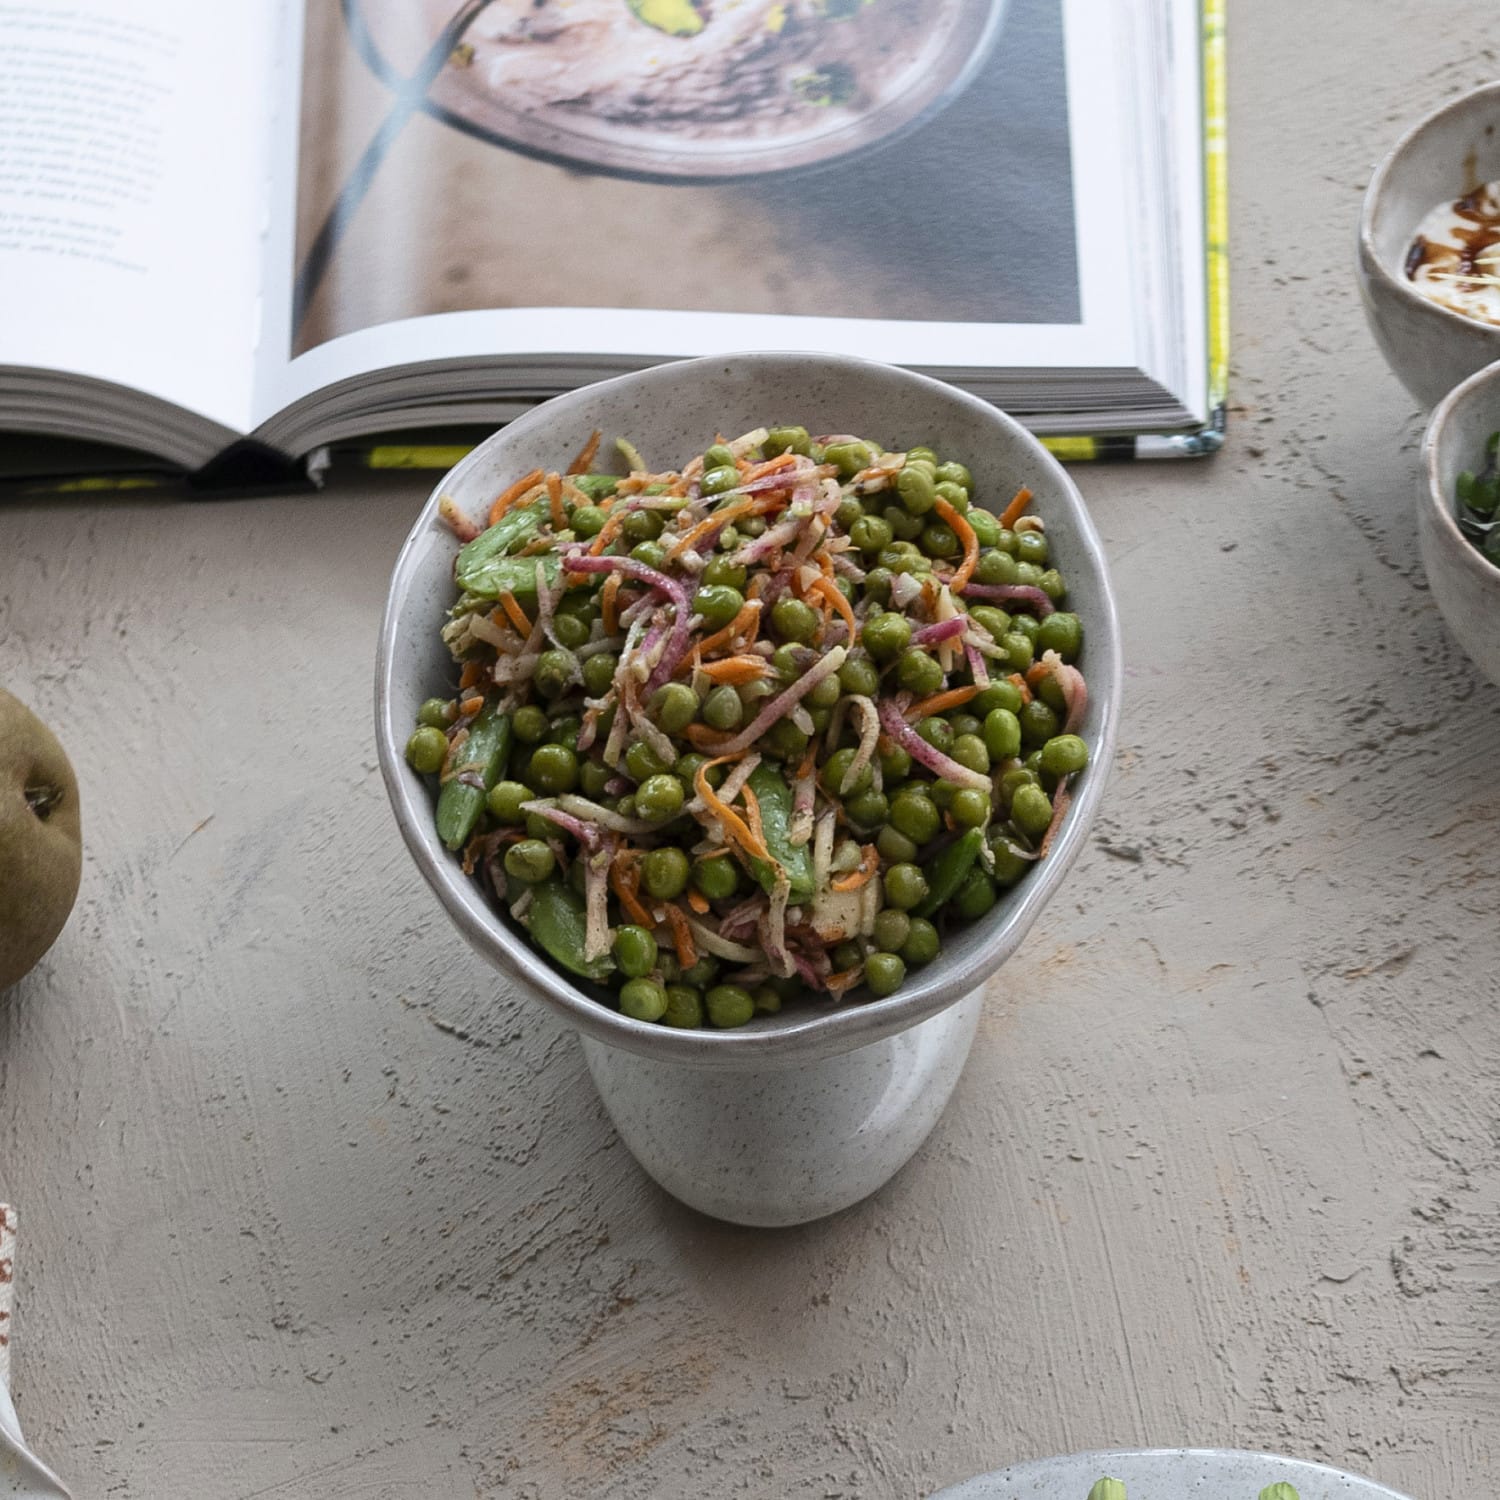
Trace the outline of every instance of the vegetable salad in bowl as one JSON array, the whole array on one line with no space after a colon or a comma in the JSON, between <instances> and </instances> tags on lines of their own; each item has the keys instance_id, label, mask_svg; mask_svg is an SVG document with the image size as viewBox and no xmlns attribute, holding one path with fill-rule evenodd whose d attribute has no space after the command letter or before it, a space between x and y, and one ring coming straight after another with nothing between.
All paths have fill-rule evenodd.
<instances>
[{"instance_id":1,"label":"vegetable salad in bowl","mask_svg":"<svg viewBox=\"0 0 1500 1500\"><path fill-rule=\"evenodd\" d=\"M1090 755L1080 730L1089 706L1080 660L1085 632L1028 491L981 497L960 457L916 443L895 451L866 437L779 426L715 440L664 469L620 440L626 475L598 472L599 434L569 463L516 476L478 519L444 498L439 509L456 535L455 599L442 632L457 688L422 704L405 754L436 785L436 834L558 969L607 989L625 1017L677 1027L738 1027L791 1001L827 1004L889 995L1048 854Z\"/></svg>"}]
</instances>

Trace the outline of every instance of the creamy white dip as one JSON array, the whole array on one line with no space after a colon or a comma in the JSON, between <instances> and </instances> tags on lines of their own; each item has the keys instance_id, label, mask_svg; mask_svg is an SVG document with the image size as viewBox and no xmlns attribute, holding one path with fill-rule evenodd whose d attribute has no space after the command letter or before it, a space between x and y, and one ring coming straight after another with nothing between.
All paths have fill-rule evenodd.
<instances>
[{"instance_id":1,"label":"creamy white dip","mask_svg":"<svg viewBox=\"0 0 1500 1500\"><path fill-rule=\"evenodd\" d=\"M1414 286L1427 297L1459 314L1500 326L1500 180L1486 185L1455 201L1438 204L1423 218L1409 250L1404 270Z\"/></svg>"}]
</instances>

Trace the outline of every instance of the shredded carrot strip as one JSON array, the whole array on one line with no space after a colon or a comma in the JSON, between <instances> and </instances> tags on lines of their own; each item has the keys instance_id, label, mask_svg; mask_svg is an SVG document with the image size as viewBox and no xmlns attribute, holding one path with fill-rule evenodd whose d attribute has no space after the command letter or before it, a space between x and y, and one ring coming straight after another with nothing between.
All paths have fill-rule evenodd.
<instances>
[{"instance_id":1,"label":"shredded carrot strip","mask_svg":"<svg viewBox=\"0 0 1500 1500\"><path fill-rule=\"evenodd\" d=\"M809 745L805 755L797 770L795 779L799 781L804 779L812 772L815 767L818 749L817 740L815 736L813 740Z\"/></svg>"},{"instance_id":2,"label":"shredded carrot strip","mask_svg":"<svg viewBox=\"0 0 1500 1500\"><path fill-rule=\"evenodd\" d=\"M745 645L749 645L756 637L761 609L758 601L748 601L728 625L697 643L697 652L701 658L726 645L742 632L747 632ZM686 658L680 670L685 669L687 662Z\"/></svg>"},{"instance_id":3,"label":"shredded carrot strip","mask_svg":"<svg viewBox=\"0 0 1500 1500\"><path fill-rule=\"evenodd\" d=\"M584 474L588 472L597 454L602 435L600 429L595 429L589 438L569 465L566 472L570 475Z\"/></svg>"},{"instance_id":4,"label":"shredded carrot strip","mask_svg":"<svg viewBox=\"0 0 1500 1500\"><path fill-rule=\"evenodd\" d=\"M966 703L980 692L980 688L973 684L943 691L914 703L905 711L908 718L919 718L941 713Z\"/></svg>"},{"instance_id":5,"label":"shredded carrot strip","mask_svg":"<svg viewBox=\"0 0 1500 1500\"><path fill-rule=\"evenodd\" d=\"M533 626L513 594L508 591L502 591L499 596L499 602L510 622L523 637L529 637Z\"/></svg>"},{"instance_id":6,"label":"shredded carrot strip","mask_svg":"<svg viewBox=\"0 0 1500 1500\"><path fill-rule=\"evenodd\" d=\"M479 661L468 661L463 667L460 678L460 688L467 689L476 686L483 676L483 667Z\"/></svg>"},{"instance_id":7,"label":"shredded carrot strip","mask_svg":"<svg viewBox=\"0 0 1500 1500\"><path fill-rule=\"evenodd\" d=\"M947 500L939 497L934 508L953 530L963 545L963 558L949 582L950 589L956 592L962 589L972 576L979 557L979 544L977 534L964 516Z\"/></svg>"},{"instance_id":8,"label":"shredded carrot strip","mask_svg":"<svg viewBox=\"0 0 1500 1500\"><path fill-rule=\"evenodd\" d=\"M691 909L698 915L708 914L710 910L710 904L700 891L695 888L689 888L686 898Z\"/></svg>"},{"instance_id":9,"label":"shredded carrot strip","mask_svg":"<svg viewBox=\"0 0 1500 1500\"><path fill-rule=\"evenodd\" d=\"M733 737L731 732L716 731L704 724L695 722L688 725L684 733L697 751L711 751L728 742Z\"/></svg>"},{"instance_id":10,"label":"shredded carrot strip","mask_svg":"<svg viewBox=\"0 0 1500 1500\"><path fill-rule=\"evenodd\" d=\"M878 869L879 857L874 844L863 845L861 864L859 869L847 875L831 881L831 890L845 892L861 888L871 880Z\"/></svg>"},{"instance_id":11,"label":"shredded carrot strip","mask_svg":"<svg viewBox=\"0 0 1500 1500\"><path fill-rule=\"evenodd\" d=\"M623 856L611 865L609 876L610 883L622 905L633 921L650 931L654 928L655 922L649 911L639 901L637 894L639 876L633 860Z\"/></svg>"},{"instance_id":12,"label":"shredded carrot strip","mask_svg":"<svg viewBox=\"0 0 1500 1500\"><path fill-rule=\"evenodd\" d=\"M922 595L924 606L930 614L935 612L939 596L939 586L935 578L929 574L922 579Z\"/></svg>"},{"instance_id":13,"label":"shredded carrot strip","mask_svg":"<svg viewBox=\"0 0 1500 1500\"><path fill-rule=\"evenodd\" d=\"M999 523L1002 528L1012 528L1014 524L1026 510L1033 496L1031 491L1024 486L1019 489L1014 497L999 517Z\"/></svg>"},{"instance_id":14,"label":"shredded carrot strip","mask_svg":"<svg viewBox=\"0 0 1500 1500\"><path fill-rule=\"evenodd\" d=\"M481 694L463 700L460 706L461 713L465 716L477 714L483 706L485 700Z\"/></svg>"},{"instance_id":15,"label":"shredded carrot strip","mask_svg":"<svg viewBox=\"0 0 1500 1500\"><path fill-rule=\"evenodd\" d=\"M746 804L748 825L754 837L764 848L764 829L760 811L758 798L747 784L743 789L743 794Z\"/></svg>"},{"instance_id":16,"label":"shredded carrot strip","mask_svg":"<svg viewBox=\"0 0 1500 1500\"><path fill-rule=\"evenodd\" d=\"M697 954L685 913L674 903L669 902L665 904L666 915L672 931L673 940L679 964L684 968L691 968L697 961Z\"/></svg>"},{"instance_id":17,"label":"shredded carrot strip","mask_svg":"<svg viewBox=\"0 0 1500 1500\"><path fill-rule=\"evenodd\" d=\"M717 848L713 849L699 857L702 862L706 862L712 860L730 856L730 851L725 845Z\"/></svg>"},{"instance_id":18,"label":"shredded carrot strip","mask_svg":"<svg viewBox=\"0 0 1500 1500\"><path fill-rule=\"evenodd\" d=\"M601 592L601 614L603 627L606 635L613 636L618 632L616 613L616 598L620 588L623 574L612 572L607 576Z\"/></svg>"},{"instance_id":19,"label":"shredded carrot strip","mask_svg":"<svg viewBox=\"0 0 1500 1500\"><path fill-rule=\"evenodd\" d=\"M736 501L728 507L718 510L692 527L669 548L667 555L670 560L692 546L696 541L712 530L720 528L735 518L757 508L757 496Z\"/></svg>"},{"instance_id":20,"label":"shredded carrot strip","mask_svg":"<svg viewBox=\"0 0 1500 1500\"><path fill-rule=\"evenodd\" d=\"M770 860L769 852L763 842L754 835L737 813L720 799L707 781L706 773L711 767L743 758L740 756L728 756L708 760L698 767L694 780L696 793L720 823L728 837L739 843L752 857Z\"/></svg>"},{"instance_id":21,"label":"shredded carrot strip","mask_svg":"<svg viewBox=\"0 0 1500 1500\"><path fill-rule=\"evenodd\" d=\"M1032 700L1033 695L1024 677L1017 673L1011 673L1008 679L1012 684L1016 686L1022 695L1023 706Z\"/></svg>"},{"instance_id":22,"label":"shredded carrot strip","mask_svg":"<svg viewBox=\"0 0 1500 1500\"><path fill-rule=\"evenodd\" d=\"M849 602L836 584L826 575L814 581L813 588L843 617L849 632L849 644L852 646L858 636L858 628Z\"/></svg>"},{"instance_id":23,"label":"shredded carrot strip","mask_svg":"<svg viewBox=\"0 0 1500 1500\"><path fill-rule=\"evenodd\" d=\"M519 498L543 480L544 476L542 469L535 469L515 482L498 496L491 506L488 516L488 525L494 525Z\"/></svg>"},{"instance_id":24,"label":"shredded carrot strip","mask_svg":"<svg viewBox=\"0 0 1500 1500\"><path fill-rule=\"evenodd\" d=\"M1041 682L1051 674L1051 667L1044 661L1034 662L1025 674L1024 680L1028 686L1034 690L1038 688Z\"/></svg>"},{"instance_id":25,"label":"shredded carrot strip","mask_svg":"<svg viewBox=\"0 0 1500 1500\"><path fill-rule=\"evenodd\" d=\"M590 548L590 555L598 556L602 554L607 546L611 543L623 524L626 512L619 510L610 513Z\"/></svg>"},{"instance_id":26,"label":"shredded carrot strip","mask_svg":"<svg viewBox=\"0 0 1500 1500\"><path fill-rule=\"evenodd\" d=\"M864 965L862 963L852 968L838 973L830 974L824 982L824 986L831 992L839 992L853 987L862 978Z\"/></svg>"},{"instance_id":27,"label":"shredded carrot strip","mask_svg":"<svg viewBox=\"0 0 1500 1500\"><path fill-rule=\"evenodd\" d=\"M701 669L708 678L716 683L737 684L756 680L769 674L772 669L764 658L754 655L736 655L702 665Z\"/></svg>"},{"instance_id":28,"label":"shredded carrot strip","mask_svg":"<svg viewBox=\"0 0 1500 1500\"><path fill-rule=\"evenodd\" d=\"M566 528L566 516L562 502L562 477L555 471L545 477L550 508L550 515L554 531L560 532Z\"/></svg>"},{"instance_id":29,"label":"shredded carrot strip","mask_svg":"<svg viewBox=\"0 0 1500 1500\"><path fill-rule=\"evenodd\" d=\"M796 463L797 455L788 451L776 457L763 462L747 470L742 478L742 482L747 482L767 475Z\"/></svg>"}]
</instances>

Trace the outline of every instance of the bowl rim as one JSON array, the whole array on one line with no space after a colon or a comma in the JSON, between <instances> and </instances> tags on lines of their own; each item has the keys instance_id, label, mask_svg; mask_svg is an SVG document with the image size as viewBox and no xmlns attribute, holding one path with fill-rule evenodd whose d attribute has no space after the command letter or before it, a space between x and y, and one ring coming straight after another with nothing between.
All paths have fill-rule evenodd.
<instances>
[{"instance_id":1,"label":"bowl rim","mask_svg":"<svg viewBox=\"0 0 1500 1500\"><path fill-rule=\"evenodd\" d=\"M1456 409L1478 391L1491 386L1500 387L1500 359L1485 366L1455 386L1434 408L1424 432L1420 452L1427 501L1436 512L1438 526L1472 561L1468 564L1480 577L1500 586L1500 567L1485 557L1459 527L1453 504L1443 491L1439 469L1439 448ZM1497 393L1496 430L1500 430L1500 393Z\"/></svg>"},{"instance_id":2,"label":"bowl rim","mask_svg":"<svg viewBox=\"0 0 1500 1500\"><path fill-rule=\"evenodd\" d=\"M1443 323L1479 335L1492 335L1500 344L1500 325L1492 325L1457 312L1435 301L1416 289L1408 279L1394 273L1377 250L1374 241L1373 222L1377 208L1404 156L1420 136L1452 115L1463 113L1481 101L1492 100L1500 107L1500 81L1494 81L1471 89L1427 113L1404 131L1379 162L1371 176L1362 201L1358 237L1361 256L1369 273L1413 307L1420 307Z\"/></svg>"},{"instance_id":3,"label":"bowl rim","mask_svg":"<svg viewBox=\"0 0 1500 1500\"><path fill-rule=\"evenodd\" d=\"M1088 1470L1097 1466L1099 1475L1106 1473L1110 1465L1120 1460L1228 1461L1255 1464L1270 1462L1308 1476L1350 1481L1362 1487L1370 1500L1409 1500L1406 1496L1373 1479L1325 1463L1257 1449L1185 1446L1181 1447L1108 1448L1022 1461L960 1480L931 1495L930 1500L960 1495L967 1486L986 1480L1016 1477L1019 1481L1046 1476L1047 1470L1065 1464ZM1224 1500L1253 1500L1253 1497L1233 1496Z\"/></svg>"},{"instance_id":4,"label":"bowl rim","mask_svg":"<svg viewBox=\"0 0 1500 1500\"><path fill-rule=\"evenodd\" d=\"M487 438L438 481L413 524L394 565L381 622L375 664L375 726L379 763L398 827L417 867L467 941L502 973L536 995L572 1026L604 1043L652 1057L729 1068L753 1067L764 1062L838 1055L910 1027L943 1011L981 984L1015 951L1084 846L1113 762L1123 681L1118 614L1104 549L1082 495L1059 461L1014 418L966 391L899 367L841 355L795 351L756 351L667 362L595 383L540 404ZM958 404L1023 441L1033 464L1057 483L1072 511L1082 549L1091 556L1100 576L1099 596L1091 601L1090 651L1108 659L1106 676L1116 685L1113 694L1091 693L1090 714L1097 713L1090 769L1046 860L1015 889L1016 900L991 940L958 966L928 965L890 996L820 1011L767 1027L676 1029L626 1018L571 981L507 927L472 877L466 876L432 833L430 798L409 774L404 757L405 734L394 719L396 639L403 610L434 530L439 500L516 433L551 424L604 388L629 386L639 390L749 364L770 367L819 365L832 374L890 377Z\"/></svg>"}]
</instances>

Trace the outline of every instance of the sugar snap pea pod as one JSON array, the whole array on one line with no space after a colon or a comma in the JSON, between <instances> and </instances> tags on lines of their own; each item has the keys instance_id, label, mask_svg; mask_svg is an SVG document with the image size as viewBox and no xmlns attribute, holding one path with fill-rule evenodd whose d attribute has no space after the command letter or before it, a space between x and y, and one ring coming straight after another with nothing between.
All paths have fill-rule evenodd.
<instances>
[{"instance_id":1,"label":"sugar snap pea pod","mask_svg":"<svg viewBox=\"0 0 1500 1500\"><path fill-rule=\"evenodd\" d=\"M750 776L748 786L757 799L765 842L772 858L784 868L790 881L790 901L794 904L811 899L814 894L812 859L807 845L794 846L790 840L790 826L793 814L793 793L779 770L768 762L762 762ZM768 893L773 892L776 882L776 870L763 860L753 860L751 870Z\"/></svg>"},{"instance_id":2,"label":"sugar snap pea pod","mask_svg":"<svg viewBox=\"0 0 1500 1500\"><path fill-rule=\"evenodd\" d=\"M531 936L555 961L571 972L596 981L603 981L614 969L614 961L607 955L590 961L584 958L587 919L584 900L560 878L553 876L531 888L532 896L527 922Z\"/></svg>"},{"instance_id":3,"label":"sugar snap pea pod","mask_svg":"<svg viewBox=\"0 0 1500 1500\"><path fill-rule=\"evenodd\" d=\"M969 828L963 833L958 840L933 858L922 868L929 893L913 912L914 917L930 918L954 895L977 861L984 844L983 828Z\"/></svg>"},{"instance_id":4,"label":"sugar snap pea pod","mask_svg":"<svg viewBox=\"0 0 1500 1500\"><path fill-rule=\"evenodd\" d=\"M550 513L548 505L540 501L528 506L514 508L460 550L455 565L455 579L462 589L493 599L508 586L502 583L497 587L492 580L492 572L519 546L530 540Z\"/></svg>"},{"instance_id":5,"label":"sugar snap pea pod","mask_svg":"<svg viewBox=\"0 0 1500 1500\"><path fill-rule=\"evenodd\" d=\"M1087 1500L1126 1500L1126 1487L1120 1480L1110 1477L1101 1477L1089 1491Z\"/></svg>"},{"instance_id":6,"label":"sugar snap pea pod","mask_svg":"<svg viewBox=\"0 0 1500 1500\"><path fill-rule=\"evenodd\" d=\"M487 589L486 598L493 599L506 591L528 605L537 598L536 571L538 562L542 564L543 573L549 587L555 586L562 573L561 559L553 552L537 556L512 557L508 556L496 557L487 562L474 582L464 585L477 593Z\"/></svg>"},{"instance_id":7,"label":"sugar snap pea pod","mask_svg":"<svg viewBox=\"0 0 1500 1500\"><path fill-rule=\"evenodd\" d=\"M469 840L477 823L488 793L496 783L510 752L512 739L510 718L493 703L486 704L468 730L468 735L459 752L461 759L454 764L440 792L435 817L437 832L449 851L457 851Z\"/></svg>"},{"instance_id":8,"label":"sugar snap pea pod","mask_svg":"<svg viewBox=\"0 0 1500 1500\"><path fill-rule=\"evenodd\" d=\"M571 477L570 482L580 490L593 502L615 494L619 481L617 476L605 474L585 474Z\"/></svg>"},{"instance_id":9,"label":"sugar snap pea pod","mask_svg":"<svg viewBox=\"0 0 1500 1500\"><path fill-rule=\"evenodd\" d=\"M1284 1481L1279 1481L1263 1488L1259 1493L1258 1500L1299 1500L1298 1492L1292 1485Z\"/></svg>"}]
</instances>

